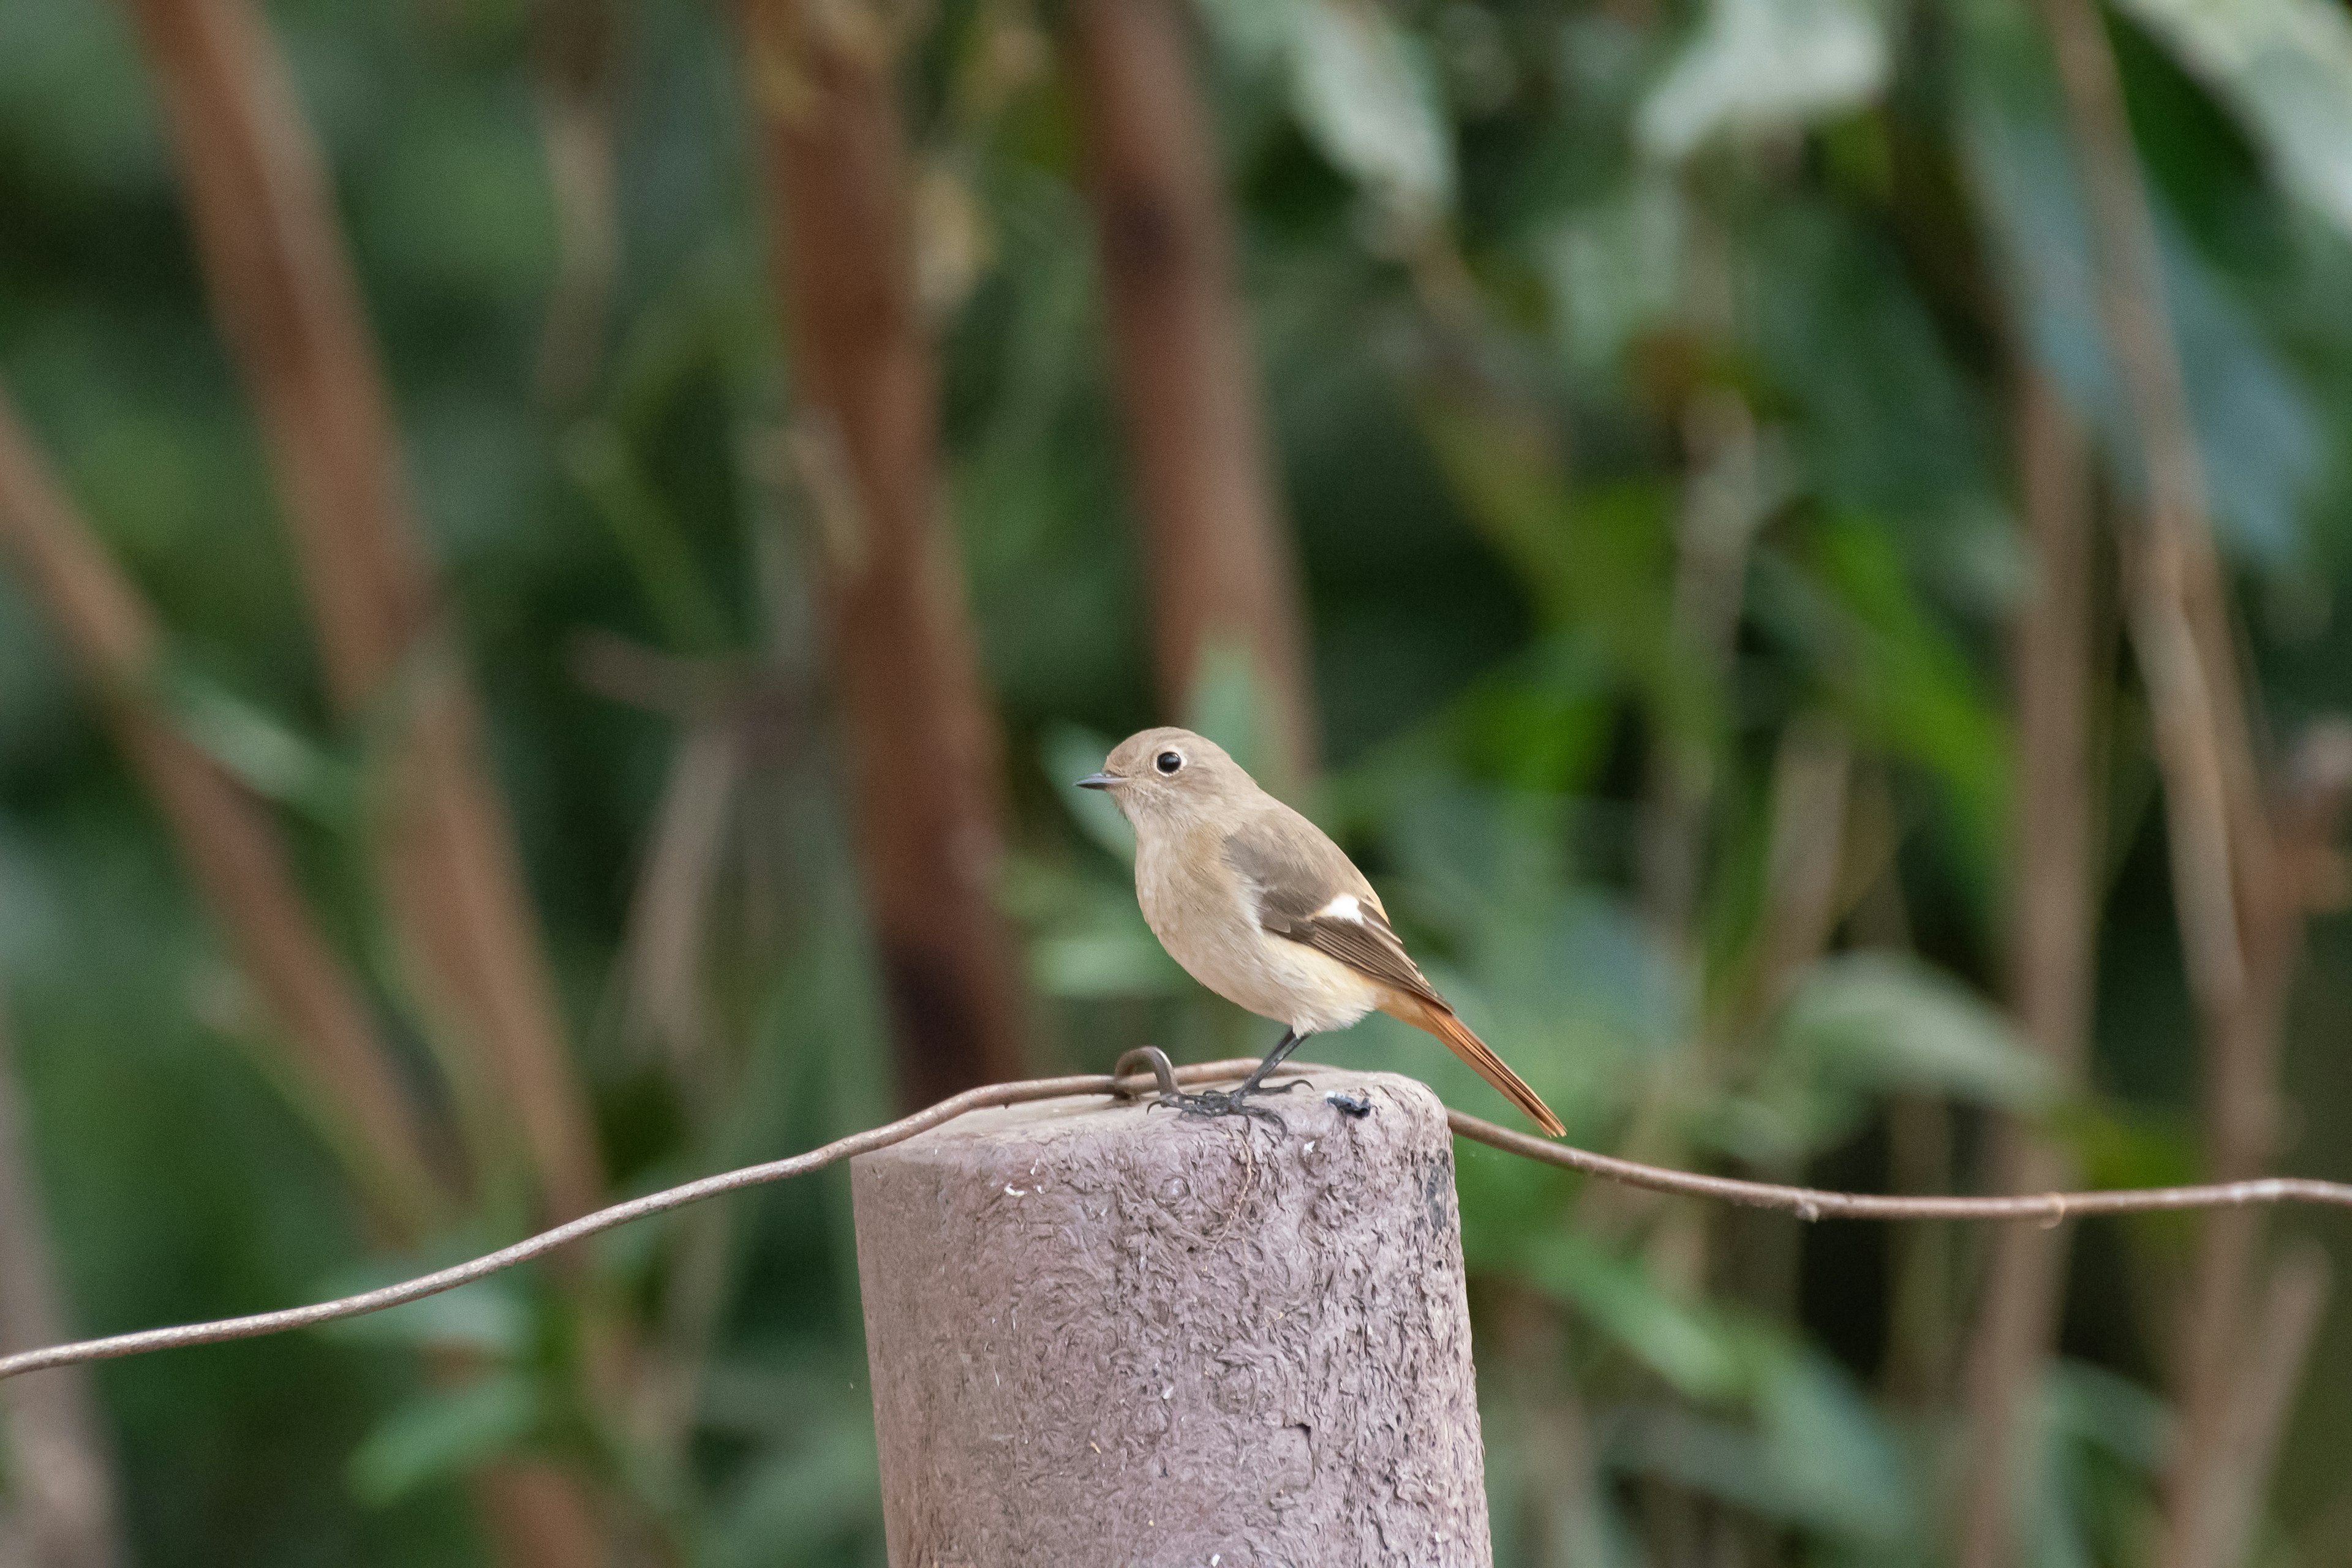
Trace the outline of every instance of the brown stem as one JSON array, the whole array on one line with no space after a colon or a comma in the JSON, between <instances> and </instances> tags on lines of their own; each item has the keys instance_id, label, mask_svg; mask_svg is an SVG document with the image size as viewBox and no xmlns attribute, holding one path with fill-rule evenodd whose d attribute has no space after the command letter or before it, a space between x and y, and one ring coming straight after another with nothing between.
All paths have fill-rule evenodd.
<instances>
[{"instance_id":1,"label":"brown stem","mask_svg":"<svg viewBox=\"0 0 2352 1568\"><path fill-rule=\"evenodd\" d=\"M1696 678L1716 684L1727 671L1741 607L1755 487L1756 441L1751 414L1736 395L1710 392L1695 400L1684 421L1691 461L1677 532L1677 560L1672 603L1672 628L1676 647ZM1697 900L1708 809L1715 790L1711 737L1690 734L1673 713L1657 712L1640 844L1640 883L1643 906L1654 928L1679 951L1686 946Z\"/></svg>"},{"instance_id":2,"label":"brown stem","mask_svg":"<svg viewBox=\"0 0 2352 1568\"><path fill-rule=\"evenodd\" d=\"M1759 447L1752 412L1738 394L1707 387L1692 398L1681 421L1687 458L1670 610L1673 649L1687 686L1719 694L1727 685L1733 666L1752 534L1761 490ZM1637 878L1642 909L1657 938L1697 979L1702 969L1695 935L1716 794L1717 735L1663 691L1654 690L1647 718L1653 730L1639 830ZM1725 1047L1740 1034L1742 1020L1706 1016L1691 1054L1696 1068L1656 1079L1636 1110L1626 1147L1646 1157L1678 1161L1684 1144L1672 1125L1696 1082L1713 1084L1726 1071ZM1667 1210L1646 1250L1651 1268L1671 1289L1696 1292L1707 1279L1715 1215L1686 1206ZM1831 768L1786 766L1809 742L1800 734L1782 751L1783 784L1810 777L1814 794L1832 777L1842 824L1847 768L1842 758ZM1613 1189L1588 1199L1591 1218L1609 1226L1632 1207ZM1766 965L1783 970L1810 957L1800 949L1769 959L1759 940L1753 972L1776 983ZM1776 794L1776 836L1786 836L1790 812L1819 811L1821 804ZM1679 1488L1656 1494L1669 1512L1683 1506ZM1772 896L1800 891L1785 883Z\"/></svg>"},{"instance_id":3,"label":"brown stem","mask_svg":"<svg viewBox=\"0 0 2352 1568\"><path fill-rule=\"evenodd\" d=\"M2246 1329L2251 1281L2261 1256L2264 1226L2252 1214L2210 1215L2200 1227L2192 1262L2185 1341L2184 1408L2169 1498L2169 1568L2228 1568L2243 1558L2269 1465L2266 1454L2251 1478L2254 1443L2276 1438L2241 1406L2264 1378L2276 1350L2270 1328ZM2278 874L2247 907L2246 942L2249 967L2244 1047L2222 1060L2226 1074L2209 1089L2210 1162L2216 1174L2233 1180L2264 1169L2274 1152L2278 1116L2273 1085L2291 982L2299 959L2306 911L2326 898L2336 840L2352 792L2352 735L2341 722L2322 722L2299 739L2271 819L2272 860ZM2273 1278L2273 1292L2294 1285L2290 1256ZM2324 1279L2296 1289L2325 1292Z\"/></svg>"},{"instance_id":4,"label":"brown stem","mask_svg":"<svg viewBox=\"0 0 2352 1568\"><path fill-rule=\"evenodd\" d=\"M2175 1545L2176 1560L2218 1568L2241 1568L2252 1556L2277 1452L2328 1297L2329 1270L2325 1251L2307 1241L2284 1255L2273 1268L2262 1304L2252 1319L2252 1337L2242 1375L2231 1389L2222 1421L2223 1440L2211 1483L2198 1511L2183 1520L2181 1540Z\"/></svg>"},{"instance_id":5,"label":"brown stem","mask_svg":"<svg viewBox=\"0 0 2352 1568\"><path fill-rule=\"evenodd\" d=\"M1884 1385L1891 1405L1911 1412L1941 1411L1948 1403L1953 1343L1955 1238L1940 1227L1915 1227L1890 1237L1890 1289ZM1929 1194L1950 1186L1953 1171L1953 1111L1941 1099L1906 1094L1892 1100L1887 1109L1890 1185L1900 1194Z\"/></svg>"},{"instance_id":6,"label":"brown stem","mask_svg":"<svg viewBox=\"0 0 2352 1568\"><path fill-rule=\"evenodd\" d=\"M2089 458L2080 433L2050 381L2029 367L2021 374L2014 404L2014 428L2032 584L2015 623L2011 657L2018 720L2009 969L2013 1005L2022 1035L2069 1083L2082 1076L2092 1005L2095 834L2092 718L2094 563ZM2020 1452L2036 1426L2023 1409L2034 1394L2055 1333L2066 1262L2066 1235L2012 1227L1991 1237L1979 1315L1964 1376L1970 1438L1960 1497L1960 1568L1999 1568L2018 1559L2020 1537L2013 1482L2034 1468ZM2044 1190L2073 1180L2072 1162L2061 1148L2010 1120L1995 1128L1992 1185L2001 1192Z\"/></svg>"},{"instance_id":7,"label":"brown stem","mask_svg":"<svg viewBox=\"0 0 2352 1568\"><path fill-rule=\"evenodd\" d=\"M1852 747L1841 726L1824 715L1810 714L1796 717L1781 731L1774 762L1764 881L1759 918L1736 969L1730 1005L1716 1011L1702 1046L1708 1082L1725 1082L1743 1069L1736 1056L1748 1047L1813 963L1820 959L1837 926L1853 769ZM1716 1215L1686 1205L1663 1221L1649 1253L1664 1279L1715 1291L1774 1319L1791 1320L1796 1312L1802 1242L1800 1229L1775 1215Z\"/></svg>"},{"instance_id":8,"label":"brown stem","mask_svg":"<svg viewBox=\"0 0 2352 1568\"><path fill-rule=\"evenodd\" d=\"M1067 9L1067 53L1077 101L1118 384L1152 566L1156 661L1163 706L1173 716L1186 713L1205 654L1223 645L1247 650L1258 687L1260 733L1275 780L1296 785L1311 768L1318 747L1296 561L1265 448L1256 381L1209 123L1193 81L1182 7L1173 0L1079 0Z\"/></svg>"},{"instance_id":9,"label":"brown stem","mask_svg":"<svg viewBox=\"0 0 2352 1568\"><path fill-rule=\"evenodd\" d=\"M473 1479L471 1489L499 1563L517 1568L598 1568L613 1561L598 1515L569 1476L551 1463L524 1459L506 1459L484 1467Z\"/></svg>"},{"instance_id":10,"label":"brown stem","mask_svg":"<svg viewBox=\"0 0 2352 1568\"><path fill-rule=\"evenodd\" d=\"M0 1561L58 1568L109 1568L123 1559L115 1521L115 1484L88 1376L79 1372L29 1385L0 1404ZM65 1332L66 1318L51 1261L27 1130L17 1100L16 1074L5 1019L0 1019L0 1354L54 1342Z\"/></svg>"},{"instance_id":11,"label":"brown stem","mask_svg":"<svg viewBox=\"0 0 2352 1568\"><path fill-rule=\"evenodd\" d=\"M806 479L818 515L825 627L846 735L856 840L893 1021L900 1095L910 1104L1020 1071L1023 1054L1020 957L993 895L1003 844L1000 741L939 492L935 350L917 300L908 243L908 169L892 71L898 50L877 7L827 6L797 0L744 0L749 79L772 182L776 286L790 326Z\"/></svg>"},{"instance_id":12,"label":"brown stem","mask_svg":"<svg viewBox=\"0 0 2352 1568\"><path fill-rule=\"evenodd\" d=\"M592 1118L576 1078L504 806L485 768L474 698L448 637L363 311L317 151L275 47L250 0L132 0L150 61L163 96L216 318L257 405L323 654L330 693L343 715L390 721L377 847L392 921L436 1035L458 1042L494 1066L502 1106L519 1123L548 1211L562 1217L594 1207L604 1183Z\"/></svg>"},{"instance_id":13,"label":"brown stem","mask_svg":"<svg viewBox=\"0 0 2352 1568\"><path fill-rule=\"evenodd\" d=\"M99 694L113 732L172 828L179 853L268 1014L273 1034L308 1104L351 1164L375 1223L404 1246L420 1240L447 1200L433 1167L424 1125L371 1021L360 988L316 924L268 808L173 726L153 698L159 640L152 616L72 505L0 395L0 545L48 613L85 681Z\"/></svg>"},{"instance_id":14,"label":"brown stem","mask_svg":"<svg viewBox=\"0 0 2352 1568\"><path fill-rule=\"evenodd\" d=\"M2179 920L2191 987L2213 1044L2231 1037L2247 979L2235 905L2242 875L2267 867L2255 770L2212 542L2203 472L2165 300L2158 234L2131 132L2115 59L2093 0L2040 0L2053 42L2094 219L2097 299L2107 344L2130 402L2147 489L2145 525L2126 542L2126 602L2132 635L2148 691L2166 794Z\"/></svg>"},{"instance_id":15,"label":"brown stem","mask_svg":"<svg viewBox=\"0 0 2352 1568\"><path fill-rule=\"evenodd\" d=\"M2275 934L2300 922L2300 910L2282 908L2276 847L2267 821L2185 384L2168 327L2157 234L2114 56L2093 0L2042 0L2094 219L2097 298L2109 350L2131 404L2146 479L2147 523L2124 540L2126 619L2148 696L2164 792L2177 908L2189 979L2202 1025L2208 1168L2224 1179L2263 1168L2275 1152L2273 1094L2280 1011L2294 943ZM2203 1568L2198 1552L2230 1460L2224 1429L2241 1358L2248 1277L2259 1249L2259 1226L2236 1218L2202 1226L2182 1320L2176 1369L2183 1433L2167 1484L2167 1568Z\"/></svg>"},{"instance_id":16,"label":"brown stem","mask_svg":"<svg viewBox=\"0 0 2352 1568\"><path fill-rule=\"evenodd\" d=\"M1853 758L1851 742L1834 720L1816 714L1800 716L1786 726L1776 752L1761 917L1747 963L1748 972L1735 1026L1742 1031L1759 1026L1775 1014L1803 973L1826 951L1841 914L1838 899L1846 868L1845 850Z\"/></svg>"},{"instance_id":17,"label":"brown stem","mask_svg":"<svg viewBox=\"0 0 2352 1568\"><path fill-rule=\"evenodd\" d=\"M588 390L595 375L621 253L613 128L613 104L619 26L611 0L535 0L531 39L541 134L557 220L559 262L541 342L537 376L542 395L559 406L571 405Z\"/></svg>"},{"instance_id":18,"label":"brown stem","mask_svg":"<svg viewBox=\"0 0 2352 1568\"><path fill-rule=\"evenodd\" d=\"M1564 1568L1605 1559L1608 1545L1597 1491L1594 1447L1580 1391L1565 1371L1564 1313L1558 1302L1527 1288L1507 1284L1492 1293L1502 1360L1510 1370L1511 1412L1517 1415L1524 1481L1518 1491L1526 1511L1519 1544L1521 1559L1540 1568Z\"/></svg>"}]
</instances>

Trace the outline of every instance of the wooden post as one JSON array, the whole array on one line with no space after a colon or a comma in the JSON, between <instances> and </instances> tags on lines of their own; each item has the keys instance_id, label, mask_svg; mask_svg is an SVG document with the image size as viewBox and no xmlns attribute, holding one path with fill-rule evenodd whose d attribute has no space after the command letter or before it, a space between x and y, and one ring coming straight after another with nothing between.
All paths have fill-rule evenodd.
<instances>
[{"instance_id":1,"label":"wooden post","mask_svg":"<svg viewBox=\"0 0 2352 1568\"><path fill-rule=\"evenodd\" d=\"M890 1560L895 1568L1004 1568L1045 1563L1291 1568L1397 1561L1433 1568L1486 1568L1491 1560L1450 1136L1436 1096L1410 1079L1307 1068L1308 1084L1273 1100L1288 1131L1238 1118L1207 1121L1090 1096L980 1112L853 1163L853 1186ZM1369 1110L1357 1117L1325 1099L1332 1091L1360 1096Z\"/></svg>"}]
</instances>

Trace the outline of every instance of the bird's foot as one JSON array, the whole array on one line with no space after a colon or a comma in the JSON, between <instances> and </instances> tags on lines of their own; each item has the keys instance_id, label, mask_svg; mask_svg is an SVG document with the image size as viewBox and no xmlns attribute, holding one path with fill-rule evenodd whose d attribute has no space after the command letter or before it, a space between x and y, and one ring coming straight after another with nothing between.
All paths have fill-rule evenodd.
<instances>
[{"instance_id":1,"label":"bird's foot","mask_svg":"<svg viewBox=\"0 0 2352 1568\"><path fill-rule=\"evenodd\" d=\"M1246 1083L1234 1090L1205 1090L1192 1092L1165 1092L1159 1096L1154 1103L1177 1110L1185 1116L1209 1118L1241 1115L1265 1121L1287 1132L1287 1124L1272 1108L1252 1102L1256 1097L1286 1093L1308 1082L1302 1078L1277 1084L1251 1085Z\"/></svg>"}]
</instances>

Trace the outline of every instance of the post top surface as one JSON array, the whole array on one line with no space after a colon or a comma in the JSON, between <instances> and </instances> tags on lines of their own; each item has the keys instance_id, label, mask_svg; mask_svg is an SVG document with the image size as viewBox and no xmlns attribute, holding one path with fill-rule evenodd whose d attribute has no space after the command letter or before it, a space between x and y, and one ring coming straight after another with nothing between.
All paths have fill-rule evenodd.
<instances>
[{"instance_id":1,"label":"post top surface","mask_svg":"<svg viewBox=\"0 0 2352 1568\"><path fill-rule=\"evenodd\" d=\"M1081 1095L974 1110L898 1144L856 1157L858 1162L919 1161L993 1145L1016 1144L1027 1148L1071 1141L1150 1134L1199 1133L1241 1123L1241 1118L1203 1119L1154 1104L1150 1095L1127 1100L1102 1095ZM1413 1121L1443 1121L1444 1108L1433 1090L1416 1079L1392 1073L1346 1069L1321 1064L1288 1063L1274 1081L1305 1080L1300 1087L1262 1100L1299 1138L1311 1138L1336 1121L1358 1121L1326 1098L1336 1093L1369 1100L1370 1110L1358 1125L1401 1114ZM1276 1129L1255 1118L1254 1124L1271 1133ZM1187 1089L1231 1086L1193 1084Z\"/></svg>"}]
</instances>

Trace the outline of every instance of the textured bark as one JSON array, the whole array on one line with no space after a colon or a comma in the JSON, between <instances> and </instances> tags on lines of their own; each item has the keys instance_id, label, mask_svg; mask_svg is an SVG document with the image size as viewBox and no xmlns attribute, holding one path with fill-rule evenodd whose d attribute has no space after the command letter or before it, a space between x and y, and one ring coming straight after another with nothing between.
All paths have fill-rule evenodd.
<instances>
[{"instance_id":1,"label":"textured bark","mask_svg":"<svg viewBox=\"0 0 2352 1568\"><path fill-rule=\"evenodd\" d=\"M2081 435L2048 380L2029 369L2021 379L2016 406L2016 444L2033 586L2017 618L2012 656L2019 726L2010 961L2013 1004L2022 1035L2071 1083L2083 1070L2093 998L2095 835L2092 717L2094 559L2088 456ZM2054 1341L2069 1240L2065 1230L2011 1226L1991 1237L1983 1300L1966 1372L1970 1443L1961 1500L1960 1568L1995 1568L2018 1561L2021 1549L2016 1483L2035 1469L2019 1448L2037 1424L2027 1410ZM1995 1131L1994 1188L2006 1192L2046 1192L2073 1184L2073 1164L2061 1149L2005 1121Z\"/></svg>"},{"instance_id":2,"label":"textured bark","mask_svg":"<svg viewBox=\"0 0 2352 1568\"><path fill-rule=\"evenodd\" d=\"M115 1521L114 1481L86 1368L69 1368L32 1378L0 1397L0 1562L15 1568L108 1568L122 1559ZM51 1263L28 1137L21 1117L5 1019L0 1019L0 1353L59 1342L68 1332Z\"/></svg>"},{"instance_id":3,"label":"textured bark","mask_svg":"<svg viewBox=\"0 0 2352 1568\"><path fill-rule=\"evenodd\" d=\"M1067 11L1067 34L1118 384L1147 536L1153 590L1155 658L1163 708L1177 718L1186 714L1204 652L1223 645L1247 651L1258 686L1260 733L1272 779L1297 784L1313 765L1317 746L1311 682L1294 552L1265 448L1257 387L1209 123L1192 80L1182 7L1176 0L1080 0Z\"/></svg>"},{"instance_id":4,"label":"textured bark","mask_svg":"<svg viewBox=\"0 0 2352 1568\"><path fill-rule=\"evenodd\" d=\"M152 696L159 638L152 614L73 507L0 395L0 545L51 618L81 677L100 696L114 735L172 828L180 855L265 1009L293 1079L354 1172L373 1221L402 1246L420 1241L446 1199L431 1161L425 1127L369 1017L360 987L314 921L268 807L172 726Z\"/></svg>"},{"instance_id":5,"label":"textured bark","mask_svg":"<svg viewBox=\"0 0 2352 1568\"><path fill-rule=\"evenodd\" d=\"M1087 1097L981 1112L853 1163L853 1184L891 1563L901 1568L1055 1563L1479 1565L1491 1562L1450 1140L1442 1105L1412 1080L1318 1068L1278 1105L1290 1131L1239 1121L1205 1123ZM1320 1098L1328 1089L1367 1093L1372 1109L1356 1120Z\"/></svg>"},{"instance_id":6,"label":"textured bark","mask_svg":"<svg viewBox=\"0 0 2352 1568\"><path fill-rule=\"evenodd\" d=\"M215 316L256 402L324 657L329 690L341 714L383 724L378 862L401 951L438 1039L463 1043L449 1058L461 1098L481 1104L476 1063L488 1063L494 1088L476 1125L518 1126L551 1215L566 1219L596 1206L604 1183L592 1118L569 1059L563 1027L505 810L482 759L479 714L449 635L421 527L403 478L398 440L326 178L281 62L250 0L132 0L171 127Z\"/></svg>"},{"instance_id":7,"label":"textured bark","mask_svg":"<svg viewBox=\"0 0 2352 1568\"><path fill-rule=\"evenodd\" d=\"M902 1102L920 1106L971 1086L1023 1077L1021 958L993 897L1002 850L1001 745L939 493L935 351L916 297L908 237L908 171L891 68L897 51L878 8L745 0L750 78L772 180L776 282L790 329L808 489L818 513L824 624L845 734L857 846L890 1007Z\"/></svg>"}]
</instances>

